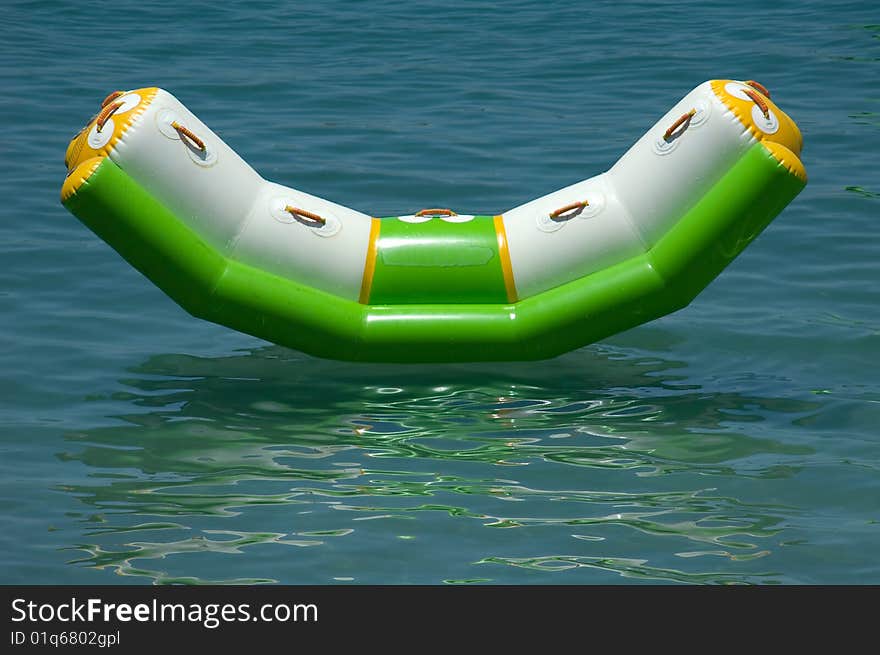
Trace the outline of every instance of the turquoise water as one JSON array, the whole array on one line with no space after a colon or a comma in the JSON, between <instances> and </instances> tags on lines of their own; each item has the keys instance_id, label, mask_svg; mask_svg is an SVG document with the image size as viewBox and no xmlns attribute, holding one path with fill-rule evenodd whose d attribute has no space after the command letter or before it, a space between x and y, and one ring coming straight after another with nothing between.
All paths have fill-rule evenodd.
<instances>
[{"instance_id":1,"label":"turquoise water","mask_svg":"<svg viewBox=\"0 0 880 655\"><path fill-rule=\"evenodd\" d=\"M872 3L581 3L301 2L280 10L274 3L165 3L120 1L113 4L6 2L0 16L2 151L0 260L0 583L577 583L880 583L880 240L876 235L880 200L880 14ZM699 83L717 76L760 80L803 129L809 186L746 252L684 311L551 361L527 364L416 366L355 365L314 359L187 316L59 205L65 145L109 91L157 84L173 92L264 176L379 216L445 205L471 213L496 213L606 169L673 103Z\"/></svg>"}]
</instances>

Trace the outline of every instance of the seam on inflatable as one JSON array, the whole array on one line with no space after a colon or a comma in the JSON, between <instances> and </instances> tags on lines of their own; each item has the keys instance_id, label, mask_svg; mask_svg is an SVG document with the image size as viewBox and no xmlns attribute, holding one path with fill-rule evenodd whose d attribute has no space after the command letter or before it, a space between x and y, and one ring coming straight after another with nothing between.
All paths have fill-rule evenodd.
<instances>
[{"instance_id":1,"label":"seam on inflatable","mask_svg":"<svg viewBox=\"0 0 880 655\"><path fill-rule=\"evenodd\" d=\"M244 218L239 224L235 232L227 241L224 247L227 255L231 258L237 260L236 254L238 242L254 218L254 215L261 209L258 205L260 200L264 197L264 193L270 187L271 183L262 178L261 179L260 189L256 194Z\"/></svg>"},{"instance_id":2,"label":"seam on inflatable","mask_svg":"<svg viewBox=\"0 0 880 655\"><path fill-rule=\"evenodd\" d=\"M603 178L602 182L606 187L606 191L610 191L613 193L606 193L606 198L614 197L630 230L636 237L644 254L650 251L650 247L638 223L634 219L632 214L618 191L615 181L609 171L599 176Z\"/></svg>"}]
</instances>

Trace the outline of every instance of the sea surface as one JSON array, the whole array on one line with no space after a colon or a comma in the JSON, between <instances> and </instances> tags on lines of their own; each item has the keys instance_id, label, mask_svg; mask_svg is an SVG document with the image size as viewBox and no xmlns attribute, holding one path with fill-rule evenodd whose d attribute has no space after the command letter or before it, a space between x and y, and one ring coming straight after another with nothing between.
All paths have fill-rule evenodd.
<instances>
[{"instance_id":1,"label":"sea surface","mask_svg":"<svg viewBox=\"0 0 880 655\"><path fill-rule=\"evenodd\" d=\"M875 2L438 2L113 2L7 2L0 8L0 164L0 584L286 583L301 584L630 584L643 583L880 584L880 15ZM66 211L59 203L65 146L110 91L156 85L172 91L265 177L376 215L393 215L435 206L491 215L603 171L686 92L711 78L757 79L803 129L809 184L756 241L685 310L548 362L435 366L351 364L314 358L191 318Z\"/></svg>"}]
</instances>

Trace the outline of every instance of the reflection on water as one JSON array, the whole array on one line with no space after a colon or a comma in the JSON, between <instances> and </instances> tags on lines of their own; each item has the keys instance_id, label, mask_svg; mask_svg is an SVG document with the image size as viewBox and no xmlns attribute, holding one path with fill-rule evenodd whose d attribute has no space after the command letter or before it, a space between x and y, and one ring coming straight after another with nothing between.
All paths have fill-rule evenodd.
<instances>
[{"instance_id":1,"label":"reflection on water","mask_svg":"<svg viewBox=\"0 0 880 655\"><path fill-rule=\"evenodd\" d=\"M611 348L592 348L549 363L531 365L367 366L317 360L271 346L239 356L217 358L165 355L149 359L121 381L128 390L112 399L127 409L117 425L67 435L69 446L59 457L88 467L86 482L62 487L87 507L70 518L80 523L82 540L70 548L83 554L72 563L165 583L236 582L330 583L334 581L383 583L500 582L590 583L603 571L628 579L695 582L776 582L779 575L751 564L772 552L793 509L752 494L760 482L798 474L798 461L809 449L772 438L754 427L774 416L794 420L815 409L815 403L711 391L683 383L678 363L629 355Z\"/></svg>"}]
</instances>

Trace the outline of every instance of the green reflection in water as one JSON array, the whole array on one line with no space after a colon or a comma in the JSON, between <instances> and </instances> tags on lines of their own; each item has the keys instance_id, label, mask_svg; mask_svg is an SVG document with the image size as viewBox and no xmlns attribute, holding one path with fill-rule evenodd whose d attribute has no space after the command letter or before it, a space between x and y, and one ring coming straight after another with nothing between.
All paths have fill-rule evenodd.
<instances>
[{"instance_id":1,"label":"green reflection in water","mask_svg":"<svg viewBox=\"0 0 880 655\"><path fill-rule=\"evenodd\" d=\"M214 539L204 536L197 536L176 541L164 542L130 542L124 549L106 550L98 545L84 544L76 546L90 555L85 559L73 560L74 564L82 562L99 569L112 566L120 575L150 576L159 584L210 584L215 583L236 584L255 584L275 582L275 580L266 578L240 578L217 580L205 580L197 577L171 576L161 571L152 571L136 567L131 561L141 559L163 559L168 556L192 553L206 553L239 554L242 548L257 544L284 544L298 546L317 546L321 542L284 539L285 534L271 533L245 533L229 531L203 530L205 534L232 535L231 539ZM147 526L140 529L155 529Z\"/></svg>"},{"instance_id":2,"label":"green reflection in water","mask_svg":"<svg viewBox=\"0 0 880 655\"><path fill-rule=\"evenodd\" d=\"M742 577L736 574L714 573L688 573L671 569L664 569L648 566L646 560L623 558L563 556L547 556L531 558L510 558L492 557L486 558L479 563L486 564L503 564L532 570L560 572L584 567L607 570L617 573L626 578L659 580L695 584L742 584ZM770 573L755 575L756 579L765 584L774 584Z\"/></svg>"},{"instance_id":3,"label":"green reflection in water","mask_svg":"<svg viewBox=\"0 0 880 655\"><path fill-rule=\"evenodd\" d=\"M356 366L307 358L272 346L241 356L218 358L165 355L149 359L122 382L129 390L111 398L124 410L117 425L68 434L69 449L58 457L85 465L89 476L58 487L89 507L90 517L81 519L83 540L70 546L86 554L72 563L166 583L303 581L301 575L327 570L324 581L412 582L518 582L518 569L565 571L587 568L614 571L624 577L696 582L773 581L764 574L730 568L768 554L772 539L797 511L778 504L741 500L736 493L717 491L727 481L769 480L797 475L809 448L754 434L753 426L782 417L787 422L817 410L818 403L709 390L688 384L674 373L682 364L595 348L540 366ZM407 578L389 580L376 562L411 557L407 540L431 551L436 569L411 572ZM574 554L531 557L499 556L511 549L561 550ZM507 564L507 572L488 579L473 567L484 563ZM683 569L707 565L711 570L680 570L650 563L675 557ZM243 567L266 575L227 578L230 567ZM355 575L334 575L332 561L347 561ZM643 552L639 557L622 556L635 545ZM711 549L686 548L687 543L712 544ZM398 534L402 518L409 521L405 534Z\"/></svg>"},{"instance_id":4,"label":"green reflection in water","mask_svg":"<svg viewBox=\"0 0 880 655\"><path fill-rule=\"evenodd\" d=\"M863 197L873 199L880 198L880 193L875 192L867 190L862 187L858 186L846 186L845 190L855 193Z\"/></svg>"}]
</instances>

